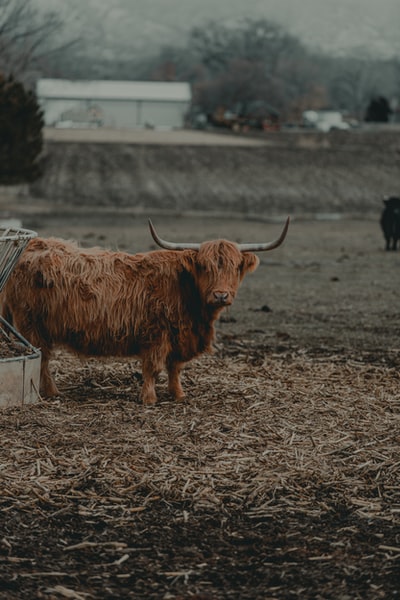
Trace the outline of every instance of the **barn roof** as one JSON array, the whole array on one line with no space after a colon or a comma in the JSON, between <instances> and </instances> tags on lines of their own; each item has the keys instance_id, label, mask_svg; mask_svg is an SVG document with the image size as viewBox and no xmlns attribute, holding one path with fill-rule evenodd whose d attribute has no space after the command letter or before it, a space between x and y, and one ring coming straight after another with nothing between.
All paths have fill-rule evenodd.
<instances>
[{"instance_id":1,"label":"barn roof","mask_svg":"<svg viewBox=\"0 0 400 600\"><path fill-rule=\"evenodd\" d=\"M132 81L114 81L86 80L76 81L60 79L46 79L39 79L37 83L37 94L39 98L65 99L116 100L156 100L163 101L167 100L176 101L190 101L191 97L190 83L184 82Z\"/></svg>"}]
</instances>

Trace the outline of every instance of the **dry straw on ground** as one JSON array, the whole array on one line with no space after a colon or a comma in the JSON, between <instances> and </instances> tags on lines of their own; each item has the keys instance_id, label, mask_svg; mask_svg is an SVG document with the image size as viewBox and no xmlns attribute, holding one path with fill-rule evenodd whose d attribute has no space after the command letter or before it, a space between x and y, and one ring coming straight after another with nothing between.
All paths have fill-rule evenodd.
<instances>
[{"instance_id":1,"label":"dry straw on ground","mask_svg":"<svg viewBox=\"0 0 400 600\"><path fill-rule=\"evenodd\" d=\"M183 377L189 399L180 405L167 398L164 380L159 385L160 402L154 407L143 407L138 400L140 376L128 361L85 362L61 353L54 362L59 386L65 393L64 397L21 409L8 409L1 412L2 440L0 455L1 498L0 510L42 511L44 507L54 514L78 508L82 517L101 516L106 520L131 520L137 512L144 511L151 500L161 498L168 502L183 501L195 510L229 511L240 507L253 519L278 518L282 512L317 516L342 506L369 520L384 520L393 524L400 522L400 396L398 371L384 366L372 366L336 357L316 359L300 353L271 355L238 347L234 356L206 356L188 366Z\"/></svg>"},{"instance_id":2,"label":"dry straw on ground","mask_svg":"<svg viewBox=\"0 0 400 600\"><path fill-rule=\"evenodd\" d=\"M0 325L0 360L15 358L28 354L31 354L33 350L32 347L25 345L18 339L14 335L11 331Z\"/></svg>"}]
</instances>

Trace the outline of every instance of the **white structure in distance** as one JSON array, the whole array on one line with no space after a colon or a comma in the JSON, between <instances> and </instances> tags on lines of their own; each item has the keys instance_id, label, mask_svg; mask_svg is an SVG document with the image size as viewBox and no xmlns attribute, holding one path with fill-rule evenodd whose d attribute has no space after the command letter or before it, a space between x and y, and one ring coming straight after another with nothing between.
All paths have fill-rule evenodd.
<instances>
[{"instance_id":1,"label":"white structure in distance","mask_svg":"<svg viewBox=\"0 0 400 600\"><path fill-rule=\"evenodd\" d=\"M76 81L60 79L38 79L36 91L38 100L43 111L46 126L71 128L88 127L94 128L101 127L128 129L145 128L182 128L191 102L191 91L190 84L186 82L126 81Z\"/></svg>"}]
</instances>

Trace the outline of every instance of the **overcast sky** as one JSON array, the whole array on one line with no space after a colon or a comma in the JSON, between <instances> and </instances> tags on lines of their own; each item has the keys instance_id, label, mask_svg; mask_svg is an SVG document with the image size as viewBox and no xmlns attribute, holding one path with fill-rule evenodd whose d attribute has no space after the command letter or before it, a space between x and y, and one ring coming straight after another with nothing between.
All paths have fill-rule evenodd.
<instances>
[{"instance_id":1,"label":"overcast sky","mask_svg":"<svg viewBox=\"0 0 400 600\"><path fill-rule=\"evenodd\" d=\"M272 0L277 17L304 40L316 45L337 51L357 48L361 46L387 53L399 52L400 0L300 0Z\"/></svg>"},{"instance_id":2,"label":"overcast sky","mask_svg":"<svg viewBox=\"0 0 400 600\"><path fill-rule=\"evenodd\" d=\"M384 56L393 55L400 57L400 0L83 0L33 0L38 4L67 16L72 16L76 27L88 27L104 36L104 43L147 45L162 44L167 41L178 43L191 28L212 20L224 23L241 18L255 19L261 17L279 22L310 46L318 46L335 53L352 51L378 53Z\"/></svg>"}]
</instances>

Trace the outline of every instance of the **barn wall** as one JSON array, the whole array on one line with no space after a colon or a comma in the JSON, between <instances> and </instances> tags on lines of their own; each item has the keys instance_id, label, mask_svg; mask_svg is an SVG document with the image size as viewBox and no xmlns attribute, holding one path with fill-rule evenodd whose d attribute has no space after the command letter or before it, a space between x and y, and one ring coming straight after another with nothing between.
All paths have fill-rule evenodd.
<instances>
[{"instance_id":1,"label":"barn wall","mask_svg":"<svg viewBox=\"0 0 400 600\"><path fill-rule=\"evenodd\" d=\"M156 126L175 127L183 127L185 115L188 109L188 104L183 102L163 102L149 101L141 103L139 119L141 125L144 125L148 124Z\"/></svg>"},{"instance_id":2,"label":"barn wall","mask_svg":"<svg viewBox=\"0 0 400 600\"><path fill-rule=\"evenodd\" d=\"M133 128L149 126L160 127L173 127L178 128L183 126L185 114L189 107L189 102L169 101L122 100L98 100L44 99L41 103L45 117L46 126L66 125L73 123L77 126L81 124L91 123L99 126L121 128Z\"/></svg>"},{"instance_id":3,"label":"barn wall","mask_svg":"<svg viewBox=\"0 0 400 600\"><path fill-rule=\"evenodd\" d=\"M82 102L80 103L72 99L41 99L41 106L44 112L45 125L52 126L56 124L56 122L63 120L68 120L68 113L78 110L81 112L82 110L86 110L86 105Z\"/></svg>"}]
</instances>

